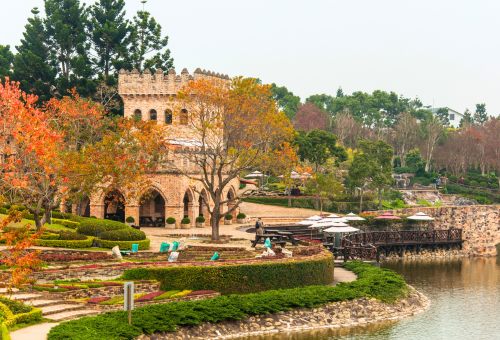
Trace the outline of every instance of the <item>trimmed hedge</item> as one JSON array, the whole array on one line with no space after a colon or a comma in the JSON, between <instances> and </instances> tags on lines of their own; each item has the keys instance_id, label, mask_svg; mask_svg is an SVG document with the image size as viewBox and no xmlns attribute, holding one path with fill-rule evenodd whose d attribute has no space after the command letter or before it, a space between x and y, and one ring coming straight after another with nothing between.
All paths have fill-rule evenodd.
<instances>
[{"instance_id":1,"label":"trimmed hedge","mask_svg":"<svg viewBox=\"0 0 500 340\"><path fill-rule=\"evenodd\" d=\"M116 241L141 241L146 239L146 234L142 231L128 227L125 229L115 230L103 232L100 237L101 240Z\"/></svg>"},{"instance_id":2,"label":"trimmed hedge","mask_svg":"<svg viewBox=\"0 0 500 340\"><path fill-rule=\"evenodd\" d=\"M74 249L77 248L88 248L92 246L94 237L87 237L87 239L85 240L44 240L38 239L36 240L36 244L37 246L48 247L57 247Z\"/></svg>"},{"instance_id":3,"label":"trimmed hedge","mask_svg":"<svg viewBox=\"0 0 500 340\"><path fill-rule=\"evenodd\" d=\"M130 227L123 223L115 221L110 220L92 219L88 219L88 220L81 222L77 230L78 233L89 236L94 236L96 231L108 231L124 229Z\"/></svg>"},{"instance_id":4,"label":"trimmed hedge","mask_svg":"<svg viewBox=\"0 0 500 340\"><path fill-rule=\"evenodd\" d=\"M138 244L139 246L139 250L149 250L150 248L150 239L144 239L146 240L136 241L118 241L100 240L102 247L111 249L115 246L118 246L120 250L132 250L132 244Z\"/></svg>"},{"instance_id":5,"label":"trimmed hedge","mask_svg":"<svg viewBox=\"0 0 500 340\"><path fill-rule=\"evenodd\" d=\"M79 224L81 223L68 220L58 219L52 218L52 223L62 225L68 228L75 229L76 229L81 225Z\"/></svg>"},{"instance_id":6,"label":"trimmed hedge","mask_svg":"<svg viewBox=\"0 0 500 340\"><path fill-rule=\"evenodd\" d=\"M48 233L45 233L41 235L40 235L39 239L46 240L57 240L61 237L60 236L59 234Z\"/></svg>"},{"instance_id":7,"label":"trimmed hedge","mask_svg":"<svg viewBox=\"0 0 500 340\"><path fill-rule=\"evenodd\" d=\"M188 289L193 291L202 290L212 290L217 291L224 295L231 294L242 294L258 292L273 289L302 287L312 285L326 285L333 282L334 264L333 257L329 252L324 258L313 260L266 263L238 265L227 265L210 267L200 266L152 268L139 268L129 269L124 272L122 279L127 280L143 280L154 279L161 282L160 290L167 291Z\"/></svg>"},{"instance_id":8,"label":"trimmed hedge","mask_svg":"<svg viewBox=\"0 0 500 340\"><path fill-rule=\"evenodd\" d=\"M79 234L72 232L62 231L58 234L60 235L59 240L86 240L87 238L87 236L85 235Z\"/></svg>"},{"instance_id":9,"label":"trimmed hedge","mask_svg":"<svg viewBox=\"0 0 500 340\"><path fill-rule=\"evenodd\" d=\"M391 303L406 296L409 289L402 277L392 271L378 268L372 265L359 261L344 264L344 266L358 274L358 279L352 282L342 282L333 287L329 286L310 286L302 288L272 290L253 294L222 296L204 300L171 302L167 304L158 304L137 308L132 311L132 324L128 325L128 312L124 311L110 312L93 317L83 318L62 323L51 329L48 335L48 340L91 340L98 339L102 340L133 339L142 334L150 334L158 332L174 332L180 327L190 325L200 325L206 322L216 323L225 320L239 320L249 316L288 311L294 308L313 308L330 303L365 297L378 299L385 302Z\"/></svg>"}]
</instances>

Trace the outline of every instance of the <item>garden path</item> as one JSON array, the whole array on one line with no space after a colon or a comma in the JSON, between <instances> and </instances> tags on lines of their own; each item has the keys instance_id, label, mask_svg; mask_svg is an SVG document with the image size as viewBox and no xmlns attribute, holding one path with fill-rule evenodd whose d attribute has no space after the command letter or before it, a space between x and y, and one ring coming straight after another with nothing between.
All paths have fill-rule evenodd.
<instances>
[{"instance_id":1,"label":"garden path","mask_svg":"<svg viewBox=\"0 0 500 340\"><path fill-rule=\"evenodd\" d=\"M47 340L47 334L49 333L50 329L54 327L60 323L46 323L27 327L10 333L10 335L12 340Z\"/></svg>"}]
</instances>

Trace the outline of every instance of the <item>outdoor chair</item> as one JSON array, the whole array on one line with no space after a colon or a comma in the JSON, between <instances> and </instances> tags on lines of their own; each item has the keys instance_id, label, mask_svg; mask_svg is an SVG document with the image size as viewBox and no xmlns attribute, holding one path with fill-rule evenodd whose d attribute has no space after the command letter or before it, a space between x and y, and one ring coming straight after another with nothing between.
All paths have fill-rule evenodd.
<instances>
[{"instance_id":1,"label":"outdoor chair","mask_svg":"<svg viewBox=\"0 0 500 340\"><path fill-rule=\"evenodd\" d=\"M132 250L130 251L121 251L119 252L123 255L128 255L133 253L137 253L139 249L139 245L137 244L132 244Z\"/></svg>"},{"instance_id":2,"label":"outdoor chair","mask_svg":"<svg viewBox=\"0 0 500 340\"><path fill-rule=\"evenodd\" d=\"M166 242L162 242L160 249L160 252L165 252L169 251L170 245L170 244Z\"/></svg>"}]
</instances>

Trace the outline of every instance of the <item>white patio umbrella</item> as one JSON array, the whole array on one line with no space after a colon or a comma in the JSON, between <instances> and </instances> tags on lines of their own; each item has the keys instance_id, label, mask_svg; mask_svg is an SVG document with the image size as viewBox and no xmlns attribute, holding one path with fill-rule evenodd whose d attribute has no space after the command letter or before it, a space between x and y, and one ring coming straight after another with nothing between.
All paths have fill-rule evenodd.
<instances>
[{"instance_id":1,"label":"white patio umbrella","mask_svg":"<svg viewBox=\"0 0 500 340\"><path fill-rule=\"evenodd\" d=\"M430 221L435 219L422 212L420 212L412 216L408 217L408 219L416 220L420 220L425 221L425 220ZM419 231L421 230L421 226L419 224Z\"/></svg>"},{"instance_id":2,"label":"white patio umbrella","mask_svg":"<svg viewBox=\"0 0 500 340\"><path fill-rule=\"evenodd\" d=\"M263 173L258 171L255 171L251 173L243 177L246 177L244 178L249 177L262 177L263 175Z\"/></svg>"},{"instance_id":3,"label":"white patio umbrella","mask_svg":"<svg viewBox=\"0 0 500 340\"><path fill-rule=\"evenodd\" d=\"M348 214L344 217L348 220L353 221L361 221L365 220L365 219L356 215L351 212L351 213Z\"/></svg>"},{"instance_id":4,"label":"white patio umbrella","mask_svg":"<svg viewBox=\"0 0 500 340\"><path fill-rule=\"evenodd\" d=\"M324 231L326 232L333 233L340 232L338 233L347 232L352 232L359 231L359 229L352 227L348 226L346 227L332 227L325 230Z\"/></svg>"},{"instance_id":5,"label":"white patio umbrella","mask_svg":"<svg viewBox=\"0 0 500 340\"><path fill-rule=\"evenodd\" d=\"M311 221L318 221L324 219L321 216L315 215L307 218L306 219L306 220Z\"/></svg>"},{"instance_id":6,"label":"white patio umbrella","mask_svg":"<svg viewBox=\"0 0 500 340\"><path fill-rule=\"evenodd\" d=\"M312 229L325 228L329 227L334 225L336 223L331 219L322 219L314 222L312 225L308 226L308 228L311 228L311 238L312 236Z\"/></svg>"},{"instance_id":7,"label":"white patio umbrella","mask_svg":"<svg viewBox=\"0 0 500 340\"><path fill-rule=\"evenodd\" d=\"M339 217L331 217L329 216L324 219L327 220L335 222L348 222L349 220L347 218L338 216Z\"/></svg>"},{"instance_id":8,"label":"white patio umbrella","mask_svg":"<svg viewBox=\"0 0 500 340\"><path fill-rule=\"evenodd\" d=\"M296 224L305 225L309 225L314 224L315 221L309 220L304 220L299 222Z\"/></svg>"},{"instance_id":9,"label":"white patio umbrella","mask_svg":"<svg viewBox=\"0 0 500 340\"><path fill-rule=\"evenodd\" d=\"M327 218L338 218L341 217L335 214L330 214L332 215L327 216Z\"/></svg>"}]
</instances>

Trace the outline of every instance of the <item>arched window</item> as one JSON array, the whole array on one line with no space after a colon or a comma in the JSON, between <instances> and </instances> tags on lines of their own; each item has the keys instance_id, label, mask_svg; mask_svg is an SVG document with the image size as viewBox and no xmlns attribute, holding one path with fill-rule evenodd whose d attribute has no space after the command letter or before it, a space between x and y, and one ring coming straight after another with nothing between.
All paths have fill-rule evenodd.
<instances>
[{"instance_id":1,"label":"arched window","mask_svg":"<svg viewBox=\"0 0 500 340\"><path fill-rule=\"evenodd\" d=\"M156 110L152 109L151 111L150 109L150 120L157 120L157 114Z\"/></svg>"},{"instance_id":2,"label":"arched window","mask_svg":"<svg viewBox=\"0 0 500 340\"><path fill-rule=\"evenodd\" d=\"M188 123L188 111L186 109L182 109L181 112L180 123L183 125L187 125Z\"/></svg>"},{"instance_id":3,"label":"arched window","mask_svg":"<svg viewBox=\"0 0 500 340\"><path fill-rule=\"evenodd\" d=\"M166 109L168 110L165 110L165 124L172 124L172 111L170 109Z\"/></svg>"},{"instance_id":4,"label":"arched window","mask_svg":"<svg viewBox=\"0 0 500 340\"><path fill-rule=\"evenodd\" d=\"M133 119L137 122L142 120L142 114L141 110L137 109L134 112L134 114Z\"/></svg>"}]
</instances>

